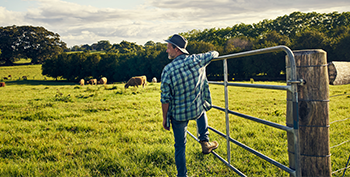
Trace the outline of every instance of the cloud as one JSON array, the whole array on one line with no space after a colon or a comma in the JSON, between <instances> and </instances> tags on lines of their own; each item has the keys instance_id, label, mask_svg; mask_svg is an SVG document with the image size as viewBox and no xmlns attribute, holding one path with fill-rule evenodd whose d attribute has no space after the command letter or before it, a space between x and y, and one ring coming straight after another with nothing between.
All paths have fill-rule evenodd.
<instances>
[{"instance_id":1,"label":"cloud","mask_svg":"<svg viewBox=\"0 0 350 177\"><path fill-rule=\"evenodd\" d=\"M62 40L70 46L95 43L101 40L108 40L112 43L118 43L123 40L131 42L136 42L141 45L150 40L157 42L161 42L173 34L181 32L187 32L194 29L202 30L207 28L225 28L240 23L245 23L247 24L256 23L265 19L271 19L298 11L308 12L312 11L328 13L336 10L341 12L346 11L350 8L350 2L347 0L312 0L308 1L296 0L292 1L270 0L196 0L192 1L184 0L146 0L143 4L138 6L133 9L101 8L58 0L36 0L38 7L31 7L25 12L14 12L0 6L0 25L4 26L15 25L23 25L42 26L51 31L60 34Z\"/></svg>"},{"instance_id":2,"label":"cloud","mask_svg":"<svg viewBox=\"0 0 350 177\"><path fill-rule=\"evenodd\" d=\"M0 24L3 26L11 26L15 24L20 24L25 23L22 17L23 17L23 13L19 12L15 12L9 11L4 7L1 7L0 5Z\"/></svg>"}]
</instances>

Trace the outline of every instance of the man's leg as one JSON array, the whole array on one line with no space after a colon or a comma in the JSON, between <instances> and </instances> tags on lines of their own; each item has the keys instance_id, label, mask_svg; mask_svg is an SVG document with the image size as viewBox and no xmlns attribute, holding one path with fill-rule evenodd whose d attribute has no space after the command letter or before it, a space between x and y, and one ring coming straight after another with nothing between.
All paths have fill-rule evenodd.
<instances>
[{"instance_id":1,"label":"man's leg","mask_svg":"<svg viewBox=\"0 0 350 177\"><path fill-rule=\"evenodd\" d=\"M209 136L208 127L208 123L206 113L205 111L197 120L197 131L198 129L200 143L202 147L202 153L205 154L209 154L210 152L218 147L218 143L216 141L210 142L209 143L209 139L208 134Z\"/></svg>"},{"instance_id":2,"label":"man's leg","mask_svg":"<svg viewBox=\"0 0 350 177\"><path fill-rule=\"evenodd\" d=\"M175 149L175 160L178 173L178 176L187 176L186 159L185 153L186 145L186 138L188 121L177 121L173 119L171 119L171 122L174 135L175 143L174 145Z\"/></svg>"},{"instance_id":3,"label":"man's leg","mask_svg":"<svg viewBox=\"0 0 350 177\"><path fill-rule=\"evenodd\" d=\"M198 137L200 141L209 141L209 136L208 138L209 133L208 128L208 122L206 112L203 112L201 116L196 120L197 122L197 129L199 136L200 137Z\"/></svg>"}]
</instances>

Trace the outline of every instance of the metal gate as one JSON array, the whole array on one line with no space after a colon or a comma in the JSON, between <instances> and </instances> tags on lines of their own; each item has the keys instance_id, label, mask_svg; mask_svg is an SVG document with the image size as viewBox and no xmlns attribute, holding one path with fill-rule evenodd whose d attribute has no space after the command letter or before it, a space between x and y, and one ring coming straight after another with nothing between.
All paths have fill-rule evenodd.
<instances>
[{"instance_id":1,"label":"metal gate","mask_svg":"<svg viewBox=\"0 0 350 177\"><path fill-rule=\"evenodd\" d=\"M295 62L294 55L288 47L284 46L275 46L277 47L272 47L261 49L238 53L221 56L213 59L212 61L216 61L223 60L224 74L224 82L219 82L209 81L210 84L224 85L225 99L225 109L214 105L213 108L220 110L225 112L226 120L226 134L223 133L209 126L209 129L227 139L227 161L216 153L212 151L212 153L230 168L235 172L241 176L245 176L243 173L230 164L231 162L230 143L232 142L272 164L285 171L289 173L293 176L301 176L300 163L299 134L298 102L298 98L297 87L298 84L303 84L303 80L297 80L296 71L296 67ZM249 147L235 140L230 137L229 128L229 114L231 114L247 119L270 126L279 129L286 131L293 134L294 148L294 163L295 169L290 168L272 159ZM288 92L291 96L292 104L292 108L293 126L289 125L285 126L272 122L261 119L251 116L232 111L228 109L228 86L247 87L269 89L280 90L284 90ZM287 70L287 86L273 85L250 84L238 83L228 83L228 78L227 59L231 59L255 55L274 52L278 51L284 51L287 55L289 63L289 67ZM188 132L196 141L199 141L194 135Z\"/></svg>"}]
</instances>

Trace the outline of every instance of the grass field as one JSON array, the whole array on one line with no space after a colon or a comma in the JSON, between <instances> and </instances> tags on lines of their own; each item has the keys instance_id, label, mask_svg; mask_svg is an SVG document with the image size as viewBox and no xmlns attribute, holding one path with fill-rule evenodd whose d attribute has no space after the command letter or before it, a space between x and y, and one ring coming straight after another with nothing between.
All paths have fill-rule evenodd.
<instances>
[{"instance_id":1,"label":"grass field","mask_svg":"<svg viewBox=\"0 0 350 177\"><path fill-rule=\"evenodd\" d=\"M161 111L159 83L154 84L150 83L146 88L132 88L124 90L123 83L109 84L105 86L80 86L76 83L41 79L40 65L31 65L27 67L20 66L5 68L0 66L0 77L9 73L15 76L20 76L26 74L36 78L25 80L6 80L6 87L0 88L0 138L0 176L155 176L176 176L172 131L165 131L162 127L162 115ZM286 93L282 91L229 87L229 109L285 125L286 105ZM233 138L288 166L287 143L285 132L230 115L230 133ZM350 153L350 143L339 144L349 140L349 125L350 89L348 84L341 86L330 86L330 141L331 150L332 170L335 171L345 167ZM187 165L190 176L238 176L212 155L201 155L201 146L188 135L187 150ZM231 164L248 176L289 176L289 174L249 153L236 145L231 144ZM225 117L223 112L213 109L208 111L209 125L225 133ZM224 107L224 92L222 86L210 85L214 105ZM210 131L210 140L217 140L220 145L216 152L226 159L226 140ZM194 134L196 130L195 122L191 121L189 125L189 131ZM281 82L256 82L263 84L286 84ZM342 171L333 174L333 176L342 176ZM345 175L350 175L348 170Z\"/></svg>"}]
</instances>

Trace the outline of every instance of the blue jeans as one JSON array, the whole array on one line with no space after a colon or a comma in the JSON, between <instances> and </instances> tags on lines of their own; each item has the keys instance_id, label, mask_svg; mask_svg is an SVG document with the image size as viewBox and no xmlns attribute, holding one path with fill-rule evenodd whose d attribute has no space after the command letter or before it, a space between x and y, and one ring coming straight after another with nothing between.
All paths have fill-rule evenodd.
<instances>
[{"instance_id":1,"label":"blue jeans","mask_svg":"<svg viewBox=\"0 0 350 177\"><path fill-rule=\"evenodd\" d=\"M186 159L185 151L186 147L186 145L187 139L186 141L187 129L188 121L177 121L172 118L171 117L171 122L174 135L175 143L174 145L175 149L175 160L178 174L176 175L179 176L187 176ZM202 112L204 113L196 120L197 124L197 128L199 136L199 140L203 141L209 141L209 139L208 134L209 136L208 128L208 124L207 119L206 112Z\"/></svg>"}]
</instances>

